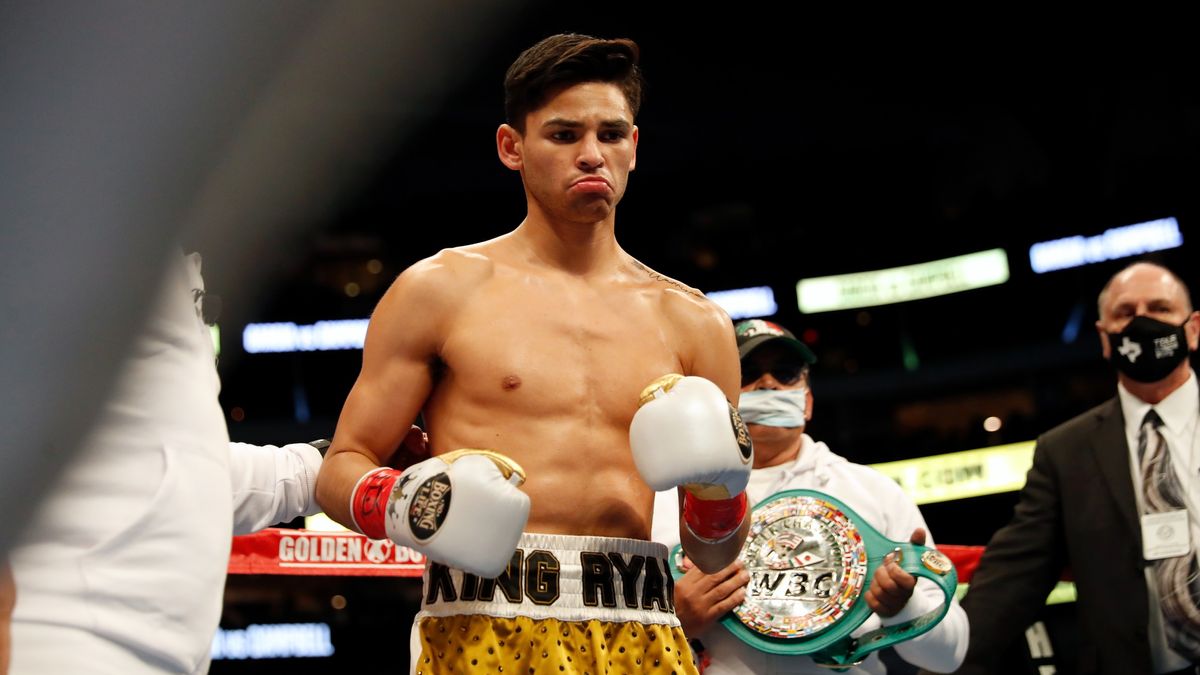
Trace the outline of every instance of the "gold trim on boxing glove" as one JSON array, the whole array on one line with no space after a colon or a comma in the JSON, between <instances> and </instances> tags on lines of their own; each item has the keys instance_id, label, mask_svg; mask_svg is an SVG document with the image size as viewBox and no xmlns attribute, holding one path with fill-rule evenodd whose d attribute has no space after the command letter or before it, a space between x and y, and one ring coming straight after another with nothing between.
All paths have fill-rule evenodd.
<instances>
[{"instance_id":1,"label":"gold trim on boxing glove","mask_svg":"<svg viewBox=\"0 0 1200 675\"><path fill-rule=\"evenodd\" d=\"M678 381L684 378L683 374L671 373L658 378L644 388L639 396L638 408L642 406L656 398L655 394L660 390L664 393L669 392Z\"/></svg>"},{"instance_id":2,"label":"gold trim on boxing glove","mask_svg":"<svg viewBox=\"0 0 1200 675\"><path fill-rule=\"evenodd\" d=\"M505 479L509 480L514 475L518 476L518 481L515 485L519 487L526 481L526 473L520 465L510 458L498 452L492 450L467 448L453 451L436 456L448 465L465 456L472 455L483 455L492 461L501 472Z\"/></svg>"},{"instance_id":3,"label":"gold trim on boxing glove","mask_svg":"<svg viewBox=\"0 0 1200 675\"><path fill-rule=\"evenodd\" d=\"M702 483L689 483L684 485L685 490L701 500L723 500L735 497L724 484Z\"/></svg>"}]
</instances>

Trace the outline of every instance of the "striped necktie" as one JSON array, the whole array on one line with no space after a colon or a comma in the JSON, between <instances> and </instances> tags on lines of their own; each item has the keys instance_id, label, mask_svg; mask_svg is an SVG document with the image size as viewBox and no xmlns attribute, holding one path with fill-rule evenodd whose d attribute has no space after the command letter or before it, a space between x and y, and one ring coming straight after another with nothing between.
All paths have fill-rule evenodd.
<instances>
[{"instance_id":1,"label":"striped necktie","mask_svg":"<svg viewBox=\"0 0 1200 675\"><path fill-rule=\"evenodd\" d=\"M1193 661L1200 660L1200 587L1195 548L1189 554L1152 561L1164 620L1164 627L1170 648ZM1141 426L1138 445L1138 455L1141 472L1144 502L1143 513L1150 514L1185 509L1184 492L1172 463L1167 444L1160 429L1163 423L1157 412L1152 409L1146 415Z\"/></svg>"}]
</instances>

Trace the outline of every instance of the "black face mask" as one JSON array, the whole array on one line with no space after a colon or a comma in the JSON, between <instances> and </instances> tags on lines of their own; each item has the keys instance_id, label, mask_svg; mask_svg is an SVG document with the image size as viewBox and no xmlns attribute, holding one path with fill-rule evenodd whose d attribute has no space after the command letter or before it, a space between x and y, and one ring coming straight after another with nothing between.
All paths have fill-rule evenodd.
<instances>
[{"instance_id":1,"label":"black face mask","mask_svg":"<svg viewBox=\"0 0 1200 675\"><path fill-rule=\"evenodd\" d=\"M1163 379L1188 357L1189 349L1183 324L1176 326L1143 316L1137 316L1130 321L1122 332L1108 334L1111 349L1110 360L1116 369L1137 382L1150 383Z\"/></svg>"}]
</instances>

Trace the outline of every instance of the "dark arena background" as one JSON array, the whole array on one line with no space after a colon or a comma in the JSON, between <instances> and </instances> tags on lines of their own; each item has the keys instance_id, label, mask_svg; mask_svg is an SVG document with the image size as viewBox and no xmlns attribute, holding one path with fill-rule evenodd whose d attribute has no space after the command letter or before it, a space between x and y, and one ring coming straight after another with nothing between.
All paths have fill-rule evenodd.
<instances>
[{"instance_id":1,"label":"dark arena background","mask_svg":"<svg viewBox=\"0 0 1200 675\"><path fill-rule=\"evenodd\" d=\"M648 89L639 119L638 163L617 216L617 240L647 266L701 290L769 289L774 305L754 305L746 315L774 320L799 334L820 358L811 372L815 414L808 433L851 460L868 464L901 462L977 450L981 453L890 466L918 500L935 538L942 544L983 545L1009 517L1037 435L1113 395L1116 376L1099 355L1096 296L1107 277L1138 258L1171 266L1195 292L1200 245L1200 89L1182 67L1110 68L1084 52L1048 59L1059 48L1015 35L1001 44L974 43L967 31L877 40L846 28L831 31L824 18L784 17L765 5L739 18L710 15L677 22L606 4L546 2L487 9L486 19L470 20L451 60L378 64L439 82L421 98L393 100L377 120L369 157L347 160L323 205L265 241L233 232L204 261L222 305L219 319L221 398L233 440L277 444L330 436L360 364L362 351L310 328L319 322L367 319L392 279L409 265L442 249L499 236L519 224L525 207L519 179L496 159L494 133L503 119L501 78L520 50L552 32L578 32L637 40ZM410 622L419 602L419 578L231 574L213 673L339 673L367 663L406 664ZM1046 606L1044 634L1015 672L1047 664L1070 673L1075 618L1069 601ZM895 269L902 271L826 284L828 310L800 307L799 281ZM221 280L239 278L227 268L248 258L264 273L253 291ZM298 623L312 625L255 647L249 627ZM905 295L954 286L955 292L927 297ZM248 325L295 323L275 333ZM937 263L988 251L984 259ZM302 142L288 151L303 158Z\"/></svg>"}]
</instances>

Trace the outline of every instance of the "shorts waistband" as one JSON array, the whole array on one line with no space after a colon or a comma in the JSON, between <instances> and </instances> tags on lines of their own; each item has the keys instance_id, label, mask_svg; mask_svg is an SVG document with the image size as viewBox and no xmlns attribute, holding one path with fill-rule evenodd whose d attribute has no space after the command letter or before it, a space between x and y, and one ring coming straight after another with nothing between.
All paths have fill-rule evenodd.
<instances>
[{"instance_id":1,"label":"shorts waistband","mask_svg":"<svg viewBox=\"0 0 1200 675\"><path fill-rule=\"evenodd\" d=\"M420 617L478 614L504 618L523 616L535 619L557 619L565 621L597 620L615 622L635 621L650 624L678 625L674 607L674 584L668 563L668 551L664 545L641 540L527 533L522 536L506 570L494 579L487 579L433 562L427 566L424 575L424 595Z\"/></svg>"}]
</instances>

